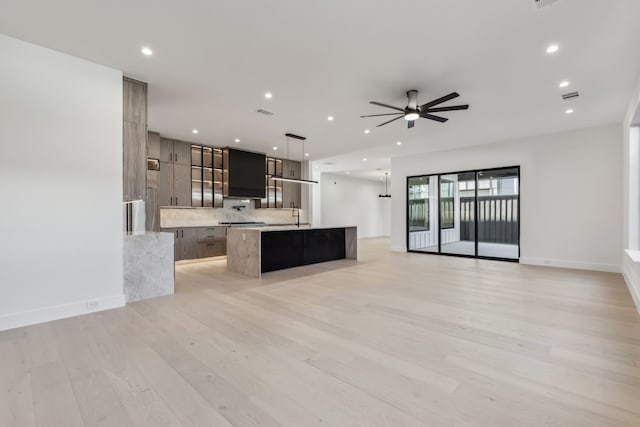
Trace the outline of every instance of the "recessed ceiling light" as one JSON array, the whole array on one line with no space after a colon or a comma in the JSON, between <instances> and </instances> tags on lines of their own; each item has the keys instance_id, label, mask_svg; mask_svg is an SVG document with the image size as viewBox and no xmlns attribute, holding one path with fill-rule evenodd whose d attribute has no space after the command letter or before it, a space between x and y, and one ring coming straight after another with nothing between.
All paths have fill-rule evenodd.
<instances>
[{"instance_id":1,"label":"recessed ceiling light","mask_svg":"<svg viewBox=\"0 0 640 427\"><path fill-rule=\"evenodd\" d=\"M349 175L350 173L351 172L347 171L346 174Z\"/></svg>"},{"instance_id":2,"label":"recessed ceiling light","mask_svg":"<svg viewBox=\"0 0 640 427\"><path fill-rule=\"evenodd\" d=\"M361 160L366 161L367 161L367 158L366 157Z\"/></svg>"},{"instance_id":3,"label":"recessed ceiling light","mask_svg":"<svg viewBox=\"0 0 640 427\"><path fill-rule=\"evenodd\" d=\"M569 86L570 84L570 82L568 81L562 81L559 85L560 88L565 88Z\"/></svg>"},{"instance_id":4,"label":"recessed ceiling light","mask_svg":"<svg viewBox=\"0 0 640 427\"><path fill-rule=\"evenodd\" d=\"M546 50L546 53L551 54L556 52L559 50L559 46L556 44L552 44L548 46Z\"/></svg>"},{"instance_id":5,"label":"recessed ceiling light","mask_svg":"<svg viewBox=\"0 0 640 427\"><path fill-rule=\"evenodd\" d=\"M278 148L279 147L275 146L274 145L273 150L277 150Z\"/></svg>"},{"instance_id":6,"label":"recessed ceiling light","mask_svg":"<svg viewBox=\"0 0 640 427\"><path fill-rule=\"evenodd\" d=\"M333 121L334 119L334 117L332 116L328 116L327 120L329 121Z\"/></svg>"},{"instance_id":7,"label":"recessed ceiling light","mask_svg":"<svg viewBox=\"0 0 640 427\"><path fill-rule=\"evenodd\" d=\"M264 96L267 99L271 99L273 96L271 92L266 92Z\"/></svg>"},{"instance_id":8,"label":"recessed ceiling light","mask_svg":"<svg viewBox=\"0 0 640 427\"><path fill-rule=\"evenodd\" d=\"M308 157L309 157L309 153L305 153L305 156Z\"/></svg>"},{"instance_id":9,"label":"recessed ceiling light","mask_svg":"<svg viewBox=\"0 0 640 427\"><path fill-rule=\"evenodd\" d=\"M153 52L150 48L146 47L143 47L141 50L142 53L147 56L151 56L153 53Z\"/></svg>"},{"instance_id":10,"label":"recessed ceiling light","mask_svg":"<svg viewBox=\"0 0 640 427\"><path fill-rule=\"evenodd\" d=\"M241 142L240 141L240 139L236 138L234 141L237 143Z\"/></svg>"},{"instance_id":11,"label":"recessed ceiling light","mask_svg":"<svg viewBox=\"0 0 640 427\"><path fill-rule=\"evenodd\" d=\"M574 112L574 110L570 108L571 109L568 109L564 112L567 114L573 114Z\"/></svg>"},{"instance_id":12,"label":"recessed ceiling light","mask_svg":"<svg viewBox=\"0 0 640 427\"><path fill-rule=\"evenodd\" d=\"M193 129L192 132L193 134L197 134L200 132L196 129Z\"/></svg>"},{"instance_id":13,"label":"recessed ceiling light","mask_svg":"<svg viewBox=\"0 0 640 427\"><path fill-rule=\"evenodd\" d=\"M365 129L364 132L365 134L369 134L370 132L370 130L369 129Z\"/></svg>"},{"instance_id":14,"label":"recessed ceiling light","mask_svg":"<svg viewBox=\"0 0 640 427\"><path fill-rule=\"evenodd\" d=\"M402 143L401 141L397 141L396 144L397 145L399 146L403 144Z\"/></svg>"}]
</instances>

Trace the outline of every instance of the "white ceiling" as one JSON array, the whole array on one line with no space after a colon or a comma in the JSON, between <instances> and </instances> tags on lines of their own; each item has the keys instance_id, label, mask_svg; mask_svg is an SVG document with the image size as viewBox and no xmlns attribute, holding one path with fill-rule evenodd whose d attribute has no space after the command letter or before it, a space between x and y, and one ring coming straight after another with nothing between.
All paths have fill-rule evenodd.
<instances>
[{"instance_id":1,"label":"white ceiling","mask_svg":"<svg viewBox=\"0 0 640 427\"><path fill-rule=\"evenodd\" d=\"M322 170L373 170L389 167L389 157L421 151L432 151L621 121L640 67L640 0L562 0L550 7L537 9L531 0L430 0L268 1L250 0L161 2L149 0L88 1L84 0L0 0L0 32L122 70L124 74L149 82L149 127L167 136L216 145L233 145L235 137L241 139L239 146L269 152L277 145L282 156L287 131L307 136L309 160L329 159L337 164ZM383 121L375 118L360 119L358 115L389 112L367 103L370 99L404 107L407 89L417 89L420 104L455 90L462 96L451 103L470 103L471 110L446 114L451 120L444 124L421 119L410 131L403 119L379 129L374 126ZM579 89L581 99L568 103L560 100L560 93ZM561 47L556 55L546 55L545 48L553 41ZM144 45L153 49L154 55L146 58L139 51ZM269 118L254 112L260 107L276 113ZM558 83L567 78L572 84L567 90L558 90ZM572 116L563 113L569 105L576 110ZM274 99L266 100L262 94L271 90ZM327 115L336 116L333 122L327 122Z\"/></svg>"}]
</instances>

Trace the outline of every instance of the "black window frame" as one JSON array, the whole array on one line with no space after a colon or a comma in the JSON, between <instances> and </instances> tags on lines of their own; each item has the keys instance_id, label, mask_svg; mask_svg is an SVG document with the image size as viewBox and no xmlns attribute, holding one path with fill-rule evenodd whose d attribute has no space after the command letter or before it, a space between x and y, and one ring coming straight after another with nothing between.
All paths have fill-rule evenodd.
<instances>
[{"instance_id":1,"label":"black window frame","mask_svg":"<svg viewBox=\"0 0 640 427\"><path fill-rule=\"evenodd\" d=\"M416 253L432 255L440 255L467 258L502 261L508 262L519 263L519 259L521 255L521 197L522 169L520 165L513 165L511 166L503 166L474 169L450 172L426 173L408 176L406 178L406 190L405 217L406 251L412 253ZM493 257L478 255L478 227L476 222L475 231L475 255L444 253L441 250L441 233L440 222L441 216L439 211L436 216L438 231L438 252L429 252L410 249L410 237L409 216L409 184L411 179L423 177L427 176L432 177L437 177L438 181L437 201L436 205L440 210L440 178L445 175L476 174L475 183L475 207L474 218L478 222L478 188L479 182L477 173L500 170L506 170L515 168L518 172L517 194L518 198L517 204L518 232L517 244L518 248L518 258L514 259L510 258Z\"/></svg>"}]
</instances>

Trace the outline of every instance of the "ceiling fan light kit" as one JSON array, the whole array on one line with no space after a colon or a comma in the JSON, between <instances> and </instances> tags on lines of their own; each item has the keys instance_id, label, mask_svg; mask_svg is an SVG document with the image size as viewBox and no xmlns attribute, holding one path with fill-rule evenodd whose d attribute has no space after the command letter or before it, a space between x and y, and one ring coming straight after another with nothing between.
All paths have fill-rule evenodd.
<instances>
[{"instance_id":1,"label":"ceiling fan light kit","mask_svg":"<svg viewBox=\"0 0 640 427\"><path fill-rule=\"evenodd\" d=\"M395 113L364 115L360 118L370 117L389 116L398 116L376 126L378 127L383 126L403 117L408 123L408 128L414 128L416 119L423 118L443 123L449 119L431 113L442 112L461 110L467 110L469 105L462 105L439 107L435 106L446 102L460 96L456 91L449 94L422 105L418 105L417 98L417 90L410 90L406 92L408 101L405 109L374 101L370 101L371 104L399 111Z\"/></svg>"}]
</instances>

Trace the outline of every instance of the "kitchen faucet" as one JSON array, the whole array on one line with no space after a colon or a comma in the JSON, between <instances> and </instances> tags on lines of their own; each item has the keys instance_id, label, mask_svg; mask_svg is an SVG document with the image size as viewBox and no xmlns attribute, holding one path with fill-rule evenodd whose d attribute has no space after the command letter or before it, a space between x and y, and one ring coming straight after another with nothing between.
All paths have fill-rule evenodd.
<instances>
[{"instance_id":1,"label":"kitchen faucet","mask_svg":"<svg viewBox=\"0 0 640 427\"><path fill-rule=\"evenodd\" d=\"M296 224L299 229L300 225L300 209L295 207L295 205L293 205L292 208L292 216L297 218ZM296 213L297 211L297 215Z\"/></svg>"}]
</instances>

